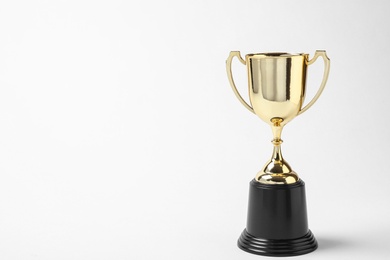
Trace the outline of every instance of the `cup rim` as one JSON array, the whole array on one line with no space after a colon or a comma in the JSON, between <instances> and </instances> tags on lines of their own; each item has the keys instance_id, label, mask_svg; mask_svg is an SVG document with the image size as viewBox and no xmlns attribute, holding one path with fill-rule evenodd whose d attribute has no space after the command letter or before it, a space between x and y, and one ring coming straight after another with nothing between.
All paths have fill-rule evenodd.
<instances>
[{"instance_id":1,"label":"cup rim","mask_svg":"<svg viewBox=\"0 0 390 260\"><path fill-rule=\"evenodd\" d=\"M250 57L256 56L272 58L287 57L291 57L300 56L309 55L305 53L296 53L278 52L265 52L263 53L256 53L248 54L245 56Z\"/></svg>"}]
</instances>

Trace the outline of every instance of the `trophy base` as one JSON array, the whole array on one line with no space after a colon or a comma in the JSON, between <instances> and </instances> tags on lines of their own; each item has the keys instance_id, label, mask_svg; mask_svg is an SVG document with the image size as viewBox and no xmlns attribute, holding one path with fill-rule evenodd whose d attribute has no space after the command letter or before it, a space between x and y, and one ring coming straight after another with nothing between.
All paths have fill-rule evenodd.
<instances>
[{"instance_id":1,"label":"trophy base","mask_svg":"<svg viewBox=\"0 0 390 260\"><path fill-rule=\"evenodd\" d=\"M238 241L238 247L243 250L250 253L255 254L267 256L278 256L282 257L287 256L296 256L306 254L316 250L318 246L316 241L313 235L310 230L306 235L300 238L283 240L283 239L276 240L272 239L265 239L257 238L249 234L245 229L242 233Z\"/></svg>"},{"instance_id":2,"label":"trophy base","mask_svg":"<svg viewBox=\"0 0 390 260\"><path fill-rule=\"evenodd\" d=\"M252 180L250 184L248 215L246 228L242 233L238 241L238 247L247 252L260 255L273 256L294 256L308 253L314 251L317 247L317 243L308 226L306 203L305 188L304 182L300 180L292 184L265 184Z\"/></svg>"}]
</instances>

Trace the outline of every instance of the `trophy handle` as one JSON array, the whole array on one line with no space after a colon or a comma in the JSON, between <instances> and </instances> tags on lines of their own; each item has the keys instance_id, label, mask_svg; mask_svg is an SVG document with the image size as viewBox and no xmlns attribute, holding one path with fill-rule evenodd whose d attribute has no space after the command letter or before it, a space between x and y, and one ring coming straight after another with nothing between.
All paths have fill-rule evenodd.
<instances>
[{"instance_id":1,"label":"trophy handle","mask_svg":"<svg viewBox=\"0 0 390 260\"><path fill-rule=\"evenodd\" d=\"M323 58L324 62L324 70L323 79L321 83L320 87L316 94L310 102L303 108L298 112L298 115L303 113L315 103L321 94L326 84L328 78L330 67L330 59L327 57L326 52L325 50L317 50L313 58L307 62L307 65L310 65L314 63L317 59L317 58L321 56Z\"/></svg>"},{"instance_id":2,"label":"trophy handle","mask_svg":"<svg viewBox=\"0 0 390 260\"><path fill-rule=\"evenodd\" d=\"M252 107L244 100L238 91L236 87L233 79L231 66L232 64L232 59L236 56L242 64L246 65L246 61L242 58L239 51L231 51L229 56L227 60L226 61L226 68L229 81L234 93L239 100L250 112L254 113L254 111Z\"/></svg>"}]
</instances>

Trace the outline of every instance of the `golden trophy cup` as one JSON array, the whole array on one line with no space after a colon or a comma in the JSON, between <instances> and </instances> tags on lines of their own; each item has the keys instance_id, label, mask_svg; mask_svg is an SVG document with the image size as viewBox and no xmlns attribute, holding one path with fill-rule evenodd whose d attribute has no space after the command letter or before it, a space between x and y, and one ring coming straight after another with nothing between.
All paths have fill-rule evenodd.
<instances>
[{"instance_id":1,"label":"golden trophy cup","mask_svg":"<svg viewBox=\"0 0 390 260\"><path fill-rule=\"evenodd\" d=\"M271 256L292 256L304 254L314 251L317 247L317 242L308 227L305 191L305 185L298 175L284 159L281 152L281 146L282 142L281 135L283 127L290 121L310 108L317 100L325 87L329 73L330 61L325 51L316 51L313 58L309 60L309 54L301 53L296 54L284 53L267 53L247 54L244 61L239 51L232 51L226 62L227 73L230 84L239 101L251 112L255 114L272 127L273 139L273 152L271 158L250 183L249 202L247 224L238 241L238 246L243 250L255 254ZM305 97L307 67L315 62L320 56L324 60L324 72L322 81L318 91L311 101L305 107L303 104ZM246 102L238 92L233 79L231 66L234 56L247 67L249 96L250 104Z\"/></svg>"}]
</instances>

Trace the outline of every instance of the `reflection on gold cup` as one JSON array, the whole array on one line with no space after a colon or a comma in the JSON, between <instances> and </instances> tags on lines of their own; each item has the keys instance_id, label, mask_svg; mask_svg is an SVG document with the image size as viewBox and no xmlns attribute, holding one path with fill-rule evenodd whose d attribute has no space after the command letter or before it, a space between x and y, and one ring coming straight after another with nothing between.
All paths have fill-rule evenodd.
<instances>
[{"instance_id":1,"label":"reflection on gold cup","mask_svg":"<svg viewBox=\"0 0 390 260\"><path fill-rule=\"evenodd\" d=\"M301 53L297 54L283 53L267 53L249 54L245 56L245 60L241 57L239 51L232 51L227 60L227 71L229 80L234 92L242 104L250 111L254 113L271 126L274 138L272 141L274 148L273 154L271 158L257 175L255 179L259 182L267 184L291 184L297 182L299 179L298 175L293 171L287 162L283 159L280 146L282 142L281 137L281 133L284 126L290 121L298 115L304 112L314 104L321 94L325 86L329 73L330 61L325 51L317 51L311 61L308 54ZM318 57L322 57L324 61L324 73L321 85L317 93L311 101L303 108L303 104L305 96L307 66L315 62ZM231 64L234 57L238 58L240 62L247 66L250 105L243 99L237 90L232 75Z\"/></svg>"}]
</instances>

